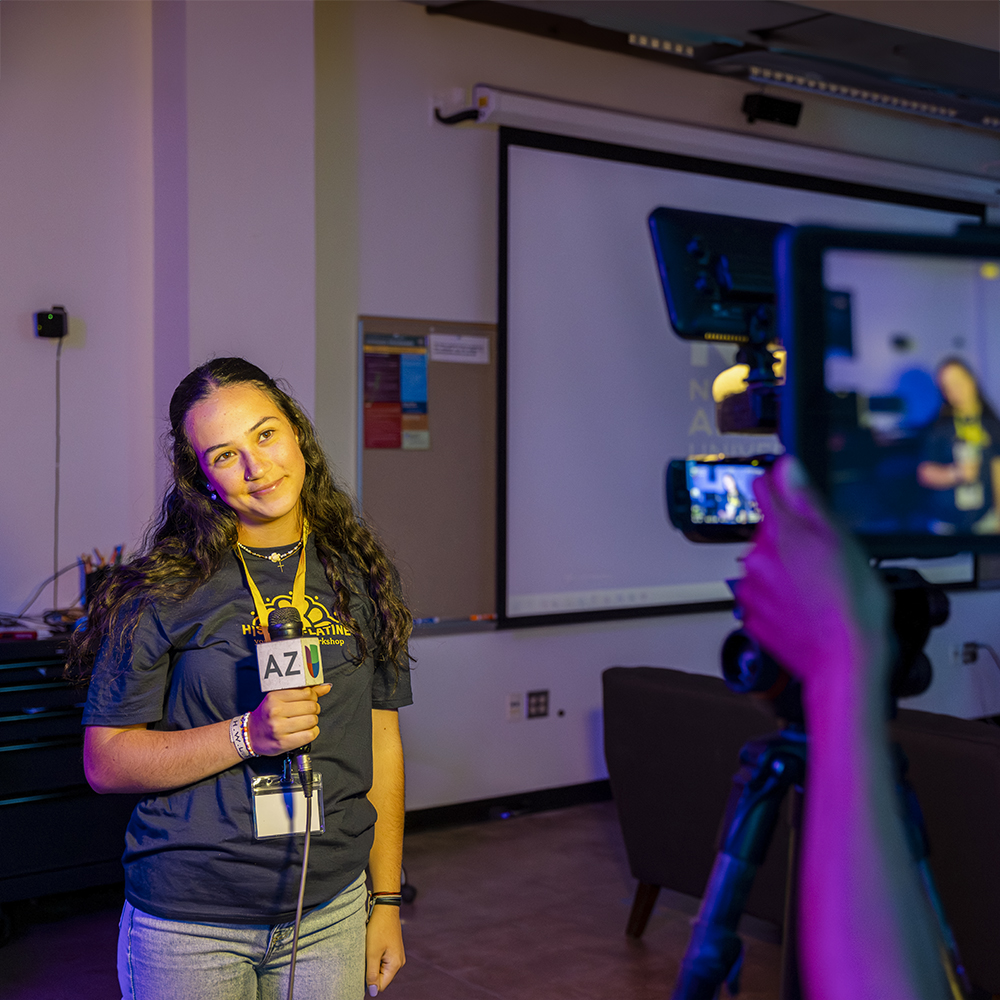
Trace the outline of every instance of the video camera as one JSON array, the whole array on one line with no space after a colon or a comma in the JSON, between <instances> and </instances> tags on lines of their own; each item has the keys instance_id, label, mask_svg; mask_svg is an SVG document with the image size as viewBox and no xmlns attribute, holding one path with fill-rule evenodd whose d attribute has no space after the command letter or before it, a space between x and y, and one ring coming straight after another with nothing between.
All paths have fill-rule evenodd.
<instances>
[{"instance_id":1,"label":"video camera","mask_svg":"<svg viewBox=\"0 0 1000 1000\"><path fill-rule=\"evenodd\" d=\"M777 429L785 449L798 457L832 509L876 558L932 557L964 552L1000 552L1000 419L989 401L1000 398L1000 234L984 226L961 226L954 237L783 226L773 222L659 208L648 219L672 328L683 339L739 343L736 366L719 376L713 387L719 433L769 433ZM737 459L715 454L671 461L667 474L667 503L672 523L694 541L744 541L759 519L750 482L773 462L771 454Z\"/></svg>"},{"instance_id":2,"label":"video camera","mask_svg":"<svg viewBox=\"0 0 1000 1000\"><path fill-rule=\"evenodd\" d=\"M719 433L778 433L785 449L798 457L830 507L874 558L935 557L964 552L1000 552L1000 419L989 401L1000 398L1000 233L987 227L961 226L953 237L784 226L771 222L658 207L648 219L672 328L683 339L739 343L735 365L717 377L713 390ZM693 542L748 541L761 517L751 482L774 462L774 454L744 458L705 454L670 461L665 479L669 520ZM890 693L894 697L921 693L931 682L931 665L921 651L929 630L948 619L948 597L911 569L881 570L893 600L897 656ZM736 631L723 645L723 675L732 689L767 694L787 721L802 722L797 687L744 632Z\"/></svg>"}]
</instances>

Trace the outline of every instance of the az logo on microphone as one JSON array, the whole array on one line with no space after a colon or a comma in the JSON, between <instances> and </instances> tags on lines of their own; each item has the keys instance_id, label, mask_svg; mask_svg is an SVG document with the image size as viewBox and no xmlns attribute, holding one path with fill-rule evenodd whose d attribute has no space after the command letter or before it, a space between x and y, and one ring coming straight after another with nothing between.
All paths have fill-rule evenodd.
<instances>
[{"instance_id":1,"label":"az logo on microphone","mask_svg":"<svg viewBox=\"0 0 1000 1000\"><path fill-rule=\"evenodd\" d=\"M262 692L316 685L324 683L319 642L312 638L292 638L259 643L256 650Z\"/></svg>"}]
</instances>

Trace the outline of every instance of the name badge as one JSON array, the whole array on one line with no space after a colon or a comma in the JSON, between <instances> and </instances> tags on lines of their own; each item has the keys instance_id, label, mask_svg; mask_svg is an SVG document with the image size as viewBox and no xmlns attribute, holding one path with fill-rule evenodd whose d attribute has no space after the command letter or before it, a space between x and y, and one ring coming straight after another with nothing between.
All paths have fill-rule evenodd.
<instances>
[{"instance_id":1,"label":"name badge","mask_svg":"<svg viewBox=\"0 0 1000 1000\"><path fill-rule=\"evenodd\" d=\"M291 836L305 833L306 798L298 774L294 773L287 779L277 775L257 777L252 782L254 837L259 840ZM310 829L312 833L325 832L325 820L322 790L322 775L314 772Z\"/></svg>"}]
</instances>

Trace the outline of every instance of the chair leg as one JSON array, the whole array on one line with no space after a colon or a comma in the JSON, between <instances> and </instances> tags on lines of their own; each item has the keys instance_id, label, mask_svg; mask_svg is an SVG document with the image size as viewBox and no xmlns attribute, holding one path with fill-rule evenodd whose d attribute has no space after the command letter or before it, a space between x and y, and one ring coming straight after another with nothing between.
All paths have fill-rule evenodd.
<instances>
[{"instance_id":1,"label":"chair leg","mask_svg":"<svg viewBox=\"0 0 1000 1000\"><path fill-rule=\"evenodd\" d=\"M625 932L627 936L637 939L641 938L658 896L661 886L639 883L637 887L632 907Z\"/></svg>"}]
</instances>

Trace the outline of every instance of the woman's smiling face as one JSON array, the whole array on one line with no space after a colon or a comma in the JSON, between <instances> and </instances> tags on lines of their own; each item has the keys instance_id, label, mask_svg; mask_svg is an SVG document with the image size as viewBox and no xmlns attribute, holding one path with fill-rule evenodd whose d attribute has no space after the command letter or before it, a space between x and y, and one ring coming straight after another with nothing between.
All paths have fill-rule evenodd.
<instances>
[{"instance_id":1,"label":"woman's smiling face","mask_svg":"<svg viewBox=\"0 0 1000 1000\"><path fill-rule=\"evenodd\" d=\"M240 522L239 539L246 544L273 546L294 543L301 535L300 499L306 468L295 429L278 404L252 383L220 387L190 408L185 421L185 433L211 489L235 512Z\"/></svg>"},{"instance_id":2,"label":"woman's smiling face","mask_svg":"<svg viewBox=\"0 0 1000 1000\"><path fill-rule=\"evenodd\" d=\"M957 413L973 413L978 412L980 405L978 389L975 379L963 365L951 363L944 366L938 373L938 384L943 396Z\"/></svg>"}]
</instances>

